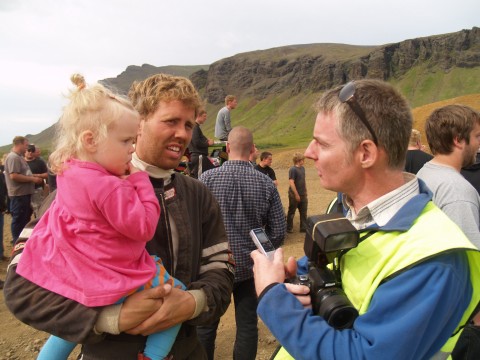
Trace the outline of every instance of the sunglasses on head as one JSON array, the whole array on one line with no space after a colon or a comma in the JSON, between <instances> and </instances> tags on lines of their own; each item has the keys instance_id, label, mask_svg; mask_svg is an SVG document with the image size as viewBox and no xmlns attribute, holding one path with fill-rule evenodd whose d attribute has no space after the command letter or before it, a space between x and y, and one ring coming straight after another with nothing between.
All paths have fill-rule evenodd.
<instances>
[{"instance_id":1,"label":"sunglasses on head","mask_svg":"<svg viewBox=\"0 0 480 360\"><path fill-rule=\"evenodd\" d=\"M354 80L344 86L341 90L339 94L339 98L342 103L347 103L352 110L362 122L368 130L372 136L374 143L378 145L377 137L373 129L367 119L364 112L358 103L355 97L355 93L356 89Z\"/></svg>"}]
</instances>

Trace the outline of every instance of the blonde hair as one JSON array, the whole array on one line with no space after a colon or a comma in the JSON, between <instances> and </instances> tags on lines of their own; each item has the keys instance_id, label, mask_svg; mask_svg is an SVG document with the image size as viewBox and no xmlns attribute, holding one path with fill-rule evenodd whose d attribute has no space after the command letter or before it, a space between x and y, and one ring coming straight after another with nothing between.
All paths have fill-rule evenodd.
<instances>
[{"instance_id":1,"label":"blonde hair","mask_svg":"<svg viewBox=\"0 0 480 360\"><path fill-rule=\"evenodd\" d=\"M199 94L190 80L184 77L168 75L169 74L156 74L142 81L133 83L128 94L135 108L139 113L142 119L146 119L151 115L156 112L161 101L168 102L177 100L181 102L186 106L194 110L196 117L202 105Z\"/></svg>"},{"instance_id":2,"label":"blonde hair","mask_svg":"<svg viewBox=\"0 0 480 360\"><path fill-rule=\"evenodd\" d=\"M227 105L231 102L232 102L237 98L233 95L227 95L225 98L225 105Z\"/></svg>"},{"instance_id":3,"label":"blonde hair","mask_svg":"<svg viewBox=\"0 0 480 360\"><path fill-rule=\"evenodd\" d=\"M57 125L56 132L56 144L54 152L50 155L49 160L51 170L55 173L61 173L64 168L64 164L68 159L78 157L83 150L83 145L81 139L81 135L86 131L92 131L96 143L103 140L107 137L108 131L114 124L117 119L125 112L130 112L138 115L132 105L128 100L113 93L100 84L87 87L84 77L80 74L73 74L70 79L76 85L76 89L71 90L68 97L71 101L63 108L63 113Z\"/></svg>"},{"instance_id":4,"label":"blonde hair","mask_svg":"<svg viewBox=\"0 0 480 360\"><path fill-rule=\"evenodd\" d=\"M298 152L294 153L294 154L292 159L294 164L296 164L300 161L305 159L305 157L302 153Z\"/></svg>"},{"instance_id":5,"label":"blonde hair","mask_svg":"<svg viewBox=\"0 0 480 360\"><path fill-rule=\"evenodd\" d=\"M410 137L409 144L411 146L416 146L420 144L421 142L421 135L420 131L416 130L417 129L412 129Z\"/></svg>"}]
</instances>

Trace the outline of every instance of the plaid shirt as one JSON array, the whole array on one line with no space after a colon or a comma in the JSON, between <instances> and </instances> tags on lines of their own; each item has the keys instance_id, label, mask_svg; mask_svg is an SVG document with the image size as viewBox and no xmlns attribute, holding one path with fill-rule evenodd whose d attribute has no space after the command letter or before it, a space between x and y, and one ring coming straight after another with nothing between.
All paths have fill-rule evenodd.
<instances>
[{"instance_id":1,"label":"plaid shirt","mask_svg":"<svg viewBox=\"0 0 480 360\"><path fill-rule=\"evenodd\" d=\"M257 248L249 235L250 229L263 227L273 245L277 248L283 243L286 231L286 224L284 211L278 191L270 178L256 170L248 161L229 160L220 167L204 172L199 178L212 192L219 203L224 220L229 243L236 262L235 273L235 282L243 281L253 277L253 263L249 254Z\"/></svg>"}]
</instances>

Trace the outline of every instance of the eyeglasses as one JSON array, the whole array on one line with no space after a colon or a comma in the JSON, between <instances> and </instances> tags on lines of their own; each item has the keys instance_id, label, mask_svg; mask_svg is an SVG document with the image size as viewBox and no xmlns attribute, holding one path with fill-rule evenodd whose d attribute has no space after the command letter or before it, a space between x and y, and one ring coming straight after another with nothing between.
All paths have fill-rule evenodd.
<instances>
[{"instance_id":1,"label":"eyeglasses","mask_svg":"<svg viewBox=\"0 0 480 360\"><path fill-rule=\"evenodd\" d=\"M356 100L355 95L356 88L355 86L355 82L351 81L344 86L341 90L339 94L339 98L342 103L347 103L353 111L366 127L372 136L374 143L378 146L378 140L376 135L373 129L367 119L364 112Z\"/></svg>"},{"instance_id":2,"label":"eyeglasses","mask_svg":"<svg viewBox=\"0 0 480 360\"><path fill-rule=\"evenodd\" d=\"M35 150L31 149L27 149L27 152L35 152Z\"/></svg>"}]
</instances>

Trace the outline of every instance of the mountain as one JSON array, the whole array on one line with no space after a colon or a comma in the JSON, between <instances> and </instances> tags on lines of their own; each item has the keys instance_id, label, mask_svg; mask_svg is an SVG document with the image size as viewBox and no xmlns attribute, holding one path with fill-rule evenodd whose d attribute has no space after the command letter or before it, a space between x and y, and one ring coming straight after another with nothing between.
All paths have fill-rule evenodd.
<instances>
[{"instance_id":1,"label":"mountain","mask_svg":"<svg viewBox=\"0 0 480 360\"><path fill-rule=\"evenodd\" d=\"M155 67L151 65L130 66L116 78L101 80L104 84L115 88L122 93L127 93L131 83L135 80L141 80L155 73L162 72L189 77L205 99L209 119L203 128L205 134L212 138L216 113L223 105L223 99L228 94L236 94L240 104L232 113L232 124L245 126L253 130L256 142L260 148L295 147L307 145L310 139L315 114L311 106L323 91L352 79L369 78L378 78L392 83L406 96L412 107L416 107L468 94L480 94L480 27L470 29L452 33L406 40L401 42L377 46L358 46L342 44L308 44L287 46L238 54L215 62L211 65ZM33 141L42 144L36 138L42 136L42 140L51 139L53 129L48 129L40 134L28 137Z\"/></svg>"},{"instance_id":2,"label":"mountain","mask_svg":"<svg viewBox=\"0 0 480 360\"><path fill-rule=\"evenodd\" d=\"M209 66L207 65L183 66L179 66L175 65L158 67L147 64L143 64L142 66L128 66L127 69L115 78L109 78L98 81L110 89L114 89L118 92L126 95L131 85L134 81L140 81L154 74L161 73L165 73L177 76L189 77L195 72L208 70Z\"/></svg>"},{"instance_id":3,"label":"mountain","mask_svg":"<svg viewBox=\"0 0 480 360\"><path fill-rule=\"evenodd\" d=\"M100 83L118 93L126 95L133 81L143 80L151 75L158 73L166 73L177 76L190 77L192 74L201 70L208 70L209 65L201 65L187 66L175 65L158 67L147 64L144 64L140 66L128 66L127 69L115 78L107 78L99 81ZM41 147L45 158L50 151L55 134L55 125L52 125L38 134L34 135L30 134L26 135L30 142L36 144ZM11 144L0 147L0 154L10 151Z\"/></svg>"},{"instance_id":4,"label":"mountain","mask_svg":"<svg viewBox=\"0 0 480 360\"><path fill-rule=\"evenodd\" d=\"M370 46L356 46L336 44L319 44L290 46L241 54L215 62L210 66L207 76L205 95L209 103L220 104L227 93L235 93L242 97L251 97L260 101L270 95L287 92L289 96L312 92L317 93L344 83L350 79L369 78L376 78L398 83L407 97L414 101L418 87L429 90L425 84L440 75L445 78L450 72L461 73L466 70L478 69L480 65L480 27L454 33L414 39L392 44L374 47ZM463 86L468 80L477 92L480 88L479 77L457 79ZM435 96L441 98L451 84L444 84L436 92ZM417 83L412 84L410 79L414 75ZM454 88L459 91L464 91L459 84Z\"/></svg>"}]
</instances>

